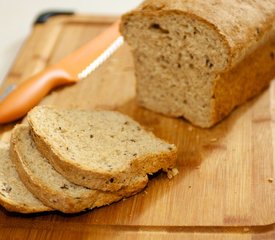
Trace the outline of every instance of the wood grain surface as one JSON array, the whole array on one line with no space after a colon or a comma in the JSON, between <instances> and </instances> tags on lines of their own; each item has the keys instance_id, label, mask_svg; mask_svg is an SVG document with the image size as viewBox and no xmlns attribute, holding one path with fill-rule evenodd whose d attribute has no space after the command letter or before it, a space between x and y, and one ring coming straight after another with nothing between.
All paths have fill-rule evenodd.
<instances>
[{"instance_id":1,"label":"wood grain surface","mask_svg":"<svg viewBox=\"0 0 275 240\"><path fill-rule=\"evenodd\" d=\"M159 239L275 239L275 144L274 140L275 132L274 124L275 116L275 83L259 96L236 110L223 122L211 129L202 129L194 127L183 119L169 118L137 106L135 99L135 82L133 62L128 46L124 45L96 71L80 83L55 90L40 103L67 108L98 109L108 109L117 110L130 116L152 131L159 137L177 145L179 152L177 164L179 175L169 181L163 173L155 176L144 191L135 196L111 205L76 215L65 215L58 213L50 213L25 216L8 212L0 208L0 239ZM111 23L115 18L73 15L53 17L47 23L34 26L31 34L22 48L0 91L11 84L18 83L47 65L57 61L96 35ZM15 124L0 126L1 141L9 141L10 131Z\"/></svg>"}]
</instances>

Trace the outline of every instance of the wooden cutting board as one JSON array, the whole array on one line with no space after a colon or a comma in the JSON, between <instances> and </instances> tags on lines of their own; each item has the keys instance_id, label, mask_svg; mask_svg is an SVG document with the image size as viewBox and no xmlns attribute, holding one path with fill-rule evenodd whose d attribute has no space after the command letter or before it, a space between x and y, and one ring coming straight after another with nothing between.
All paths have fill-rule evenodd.
<instances>
[{"instance_id":1,"label":"wooden cutting board","mask_svg":"<svg viewBox=\"0 0 275 240\"><path fill-rule=\"evenodd\" d=\"M39 214L27 216L9 213L0 208L0 233L1 239L101 239L250 239L275 239L275 138L275 83L258 97L237 109L224 121L212 129L202 129L194 127L184 120L169 118L142 108L138 107L135 101L135 82L133 62L128 46L124 45L107 61L97 70L80 83L54 91L40 103L66 107L89 109L114 109L127 114L155 133L159 137L177 145L179 152L177 164L179 175L169 181L163 173L152 179L147 187L142 193L120 202L85 213L70 215L55 213ZM49 19L46 23L34 25L32 32L22 48L2 87L2 91L11 84L18 83L47 65L55 62L89 40L111 23L115 19L108 17L100 17L74 15L70 16L56 16ZM1 139L8 142L10 131L14 124L0 126Z\"/></svg>"}]
</instances>

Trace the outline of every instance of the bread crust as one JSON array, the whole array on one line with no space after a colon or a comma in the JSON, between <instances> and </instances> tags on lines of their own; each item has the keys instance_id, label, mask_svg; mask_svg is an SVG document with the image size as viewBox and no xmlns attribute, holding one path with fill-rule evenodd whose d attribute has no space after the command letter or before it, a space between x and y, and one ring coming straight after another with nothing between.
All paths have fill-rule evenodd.
<instances>
[{"instance_id":1,"label":"bread crust","mask_svg":"<svg viewBox=\"0 0 275 240\"><path fill-rule=\"evenodd\" d=\"M207 127L210 127L214 124L220 121L230 113L233 109L249 100L261 92L268 87L270 82L275 76L275 61L274 57L275 51L275 38L270 38L267 42L263 44L256 50L231 69L220 74L215 81L213 91L213 105L212 120Z\"/></svg>"},{"instance_id":2,"label":"bread crust","mask_svg":"<svg viewBox=\"0 0 275 240\"><path fill-rule=\"evenodd\" d=\"M2 206L7 210L11 212L14 212L26 214L32 214L36 213L45 212L54 211L54 210L46 206L40 208L36 207L29 206L18 204L18 203L8 199L4 198L0 196L0 205Z\"/></svg>"}]
</instances>

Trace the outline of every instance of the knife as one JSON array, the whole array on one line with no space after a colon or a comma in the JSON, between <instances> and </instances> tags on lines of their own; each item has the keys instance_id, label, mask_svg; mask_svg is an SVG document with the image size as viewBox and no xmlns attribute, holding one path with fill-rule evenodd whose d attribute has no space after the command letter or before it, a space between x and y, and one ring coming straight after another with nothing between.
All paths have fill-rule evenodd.
<instances>
[{"instance_id":1,"label":"knife","mask_svg":"<svg viewBox=\"0 0 275 240\"><path fill-rule=\"evenodd\" d=\"M83 46L57 63L49 66L40 72L32 76L14 88L10 88L9 92L5 92L0 103L0 124L8 123L19 119L26 115L28 111L32 109L36 105L53 89L63 85L75 83L85 78L114 53L124 42L123 38L119 32L119 25L120 21L118 20L103 32Z\"/></svg>"}]
</instances>

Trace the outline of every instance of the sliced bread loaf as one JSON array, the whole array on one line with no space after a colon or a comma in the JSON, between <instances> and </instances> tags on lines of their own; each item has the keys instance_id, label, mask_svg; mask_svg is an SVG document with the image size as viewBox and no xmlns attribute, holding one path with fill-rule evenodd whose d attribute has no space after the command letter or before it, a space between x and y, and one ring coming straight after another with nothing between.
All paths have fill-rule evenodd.
<instances>
[{"instance_id":1,"label":"sliced bread loaf","mask_svg":"<svg viewBox=\"0 0 275 240\"><path fill-rule=\"evenodd\" d=\"M118 192L113 192L113 193L94 190L74 184L65 179L62 175L57 172L47 160L36 148L30 133L30 127L25 125L18 125L12 130L11 141L11 150L14 156L13 159L16 165L17 170L21 178L29 190L34 194L46 205L65 213L73 213L106 205L119 200L124 197L132 195L142 190L146 185L148 181L147 176L136 176L135 181L132 181L130 186L127 186Z\"/></svg>"},{"instance_id":2,"label":"sliced bread loaf","mask_svg":"<svg viewBox=\"0 0 275 240\"><path fill-rule=\"evenodd\" d=\"M46 206L33 195L25 186L20 179L17 173L15 166L12 162L9 155L9 144L1 143L0 146L0 162L1 166L0 171L0 204L9 211L23 213L34 213L48 211L52 211L52 209Z\"/></svg>"},{"instance_id":3,"label":"sliced bread loaf","mask_svg":"<svg viewBox=\"0 0 275 240\"><path fill-rule=\"evenodd\" d=\"M55 169L72 182L91 188L107 191L116 191L130 184L136 176L143 176L143 175L156 172L161 169L166 170L175 166L176 158L176 148L175 146L157 138L151 133L146 132L139 124L127 116L114 111L99 111L63 110L45 106L37 106L28 115L28 121L32 129L32 134L37 147L44 156L51 162Z\"/></svg>"},{"instance_id":4,"label":"sliced bread loaf","mask_svg":"<svg viewBox=\"0 0 275 240\"><path fill-rule=\"evenodd\" d=\"M194 1L188 0L147 0L136 9L124 15L121 22L121 31L125 39L132 49L134 57L137 81L137 99L140 105L152 110L171 116L179 117L183 116L192 123L201 127L210 127L224 118L236 107L262 91L275 76L275 0L253 0L249 1L231 0L198 0Z\"/></svg>"}]
</instances>

